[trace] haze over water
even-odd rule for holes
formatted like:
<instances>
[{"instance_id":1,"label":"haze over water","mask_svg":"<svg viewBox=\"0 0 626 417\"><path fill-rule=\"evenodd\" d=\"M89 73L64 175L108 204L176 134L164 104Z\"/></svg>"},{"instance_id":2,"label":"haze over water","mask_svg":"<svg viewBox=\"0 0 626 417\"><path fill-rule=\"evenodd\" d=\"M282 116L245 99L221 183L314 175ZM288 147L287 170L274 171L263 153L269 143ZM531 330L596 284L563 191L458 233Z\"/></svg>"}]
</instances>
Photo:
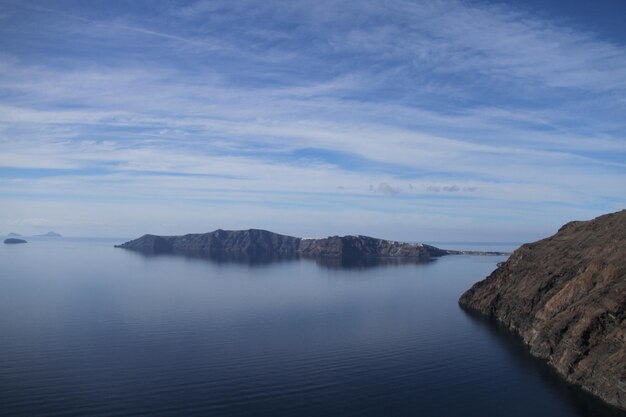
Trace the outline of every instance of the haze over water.
<instances>
[{"instance_id":1,"label":"haze over water","mask_svg":"<svg viewBox=\"0 0 626 417\"><path fill-rule=\"evenodd\" d=\"M325 268L307 260L263 265L219 264L204 260L172 256L150 257L111 247L121 240L35 239L25 245L0 247L0 414L9 416L56 415L120 416L124 415L309 416L598 416L611 415L611 411L554 377L540 362L529 357L518 340L461 311L456 301L463 291L490 273L504 257L448 256L427 264L382 266L363 269Z\"/></svg>"}]
</instances>

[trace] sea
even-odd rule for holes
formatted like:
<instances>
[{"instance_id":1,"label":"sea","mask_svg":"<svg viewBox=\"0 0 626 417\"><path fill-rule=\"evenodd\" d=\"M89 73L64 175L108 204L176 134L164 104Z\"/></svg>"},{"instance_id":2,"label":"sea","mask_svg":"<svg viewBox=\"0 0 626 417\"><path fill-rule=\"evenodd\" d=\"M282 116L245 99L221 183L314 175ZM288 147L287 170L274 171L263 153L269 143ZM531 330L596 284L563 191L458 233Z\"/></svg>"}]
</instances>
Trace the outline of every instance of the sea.
<instances>
[{"instance_id":1,"label":"sea","mask_svg":"<svg viewBox=\"0 0 626 417\"><path fill-rule=\"evenodd\" d=\"M506 256L452 255L421 264L393 264L346 267L326 266L306 259L260 264L231 263L169 255L149 256L113 247L129 239L27 238L29 244L0 246L0 415L5 416L382 416L552 416L616 416L625 415L561 380L544 362L530 356L520 339L489 320L467 313L458 306L458 297L473 284L489 275ZM447 249L512 251L518 244L466 242L428 242Z\"/></svg>"}]
</instances>

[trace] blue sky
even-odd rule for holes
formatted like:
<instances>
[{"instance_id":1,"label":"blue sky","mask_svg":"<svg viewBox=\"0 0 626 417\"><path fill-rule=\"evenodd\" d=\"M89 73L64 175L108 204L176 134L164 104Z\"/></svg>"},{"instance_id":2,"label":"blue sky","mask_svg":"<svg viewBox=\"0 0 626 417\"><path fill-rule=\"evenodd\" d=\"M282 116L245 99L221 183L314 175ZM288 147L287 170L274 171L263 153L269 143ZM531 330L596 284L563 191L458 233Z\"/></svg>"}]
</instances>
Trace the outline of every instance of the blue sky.
<instances>
[{"instance_id":1,"label":"blue sky","mask_svg":"<svg viewBox=\"0 0 626 417\"><path fill-rule=\"evenodd\" d=\"M67 235L131 237L145 233L173 234L254 227L303 236L357 233L404 240L528 241L549 235L568 220L589 218L626 207L626 30L618 17L626 15L625 2L540 1L514 2L476 1L246 1L0 1L0 232L36 233L53 229Z\"/></svg>"}]
</instances>

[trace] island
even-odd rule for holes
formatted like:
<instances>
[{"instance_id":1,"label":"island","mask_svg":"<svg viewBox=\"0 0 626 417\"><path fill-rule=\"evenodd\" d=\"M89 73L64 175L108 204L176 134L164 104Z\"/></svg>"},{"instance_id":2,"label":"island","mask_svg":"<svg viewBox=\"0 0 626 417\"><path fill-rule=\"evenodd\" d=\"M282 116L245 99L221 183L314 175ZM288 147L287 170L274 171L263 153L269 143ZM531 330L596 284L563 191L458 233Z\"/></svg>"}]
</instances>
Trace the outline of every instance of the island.
<instances>
[{"instance_id":1,"label":"island","mask_svg":"<svg viewBox=\"0 0 626 417\"><path fill-rule=\"evenodd\" d=\"M22 239L16 238L8 238L4 240L5 245L6 244L20 244L27 243L27 241Z\"/></svg>"},{"instance_id":2,"label":"island","mask_svg":"<svg viewBox=\"0 0 626 417\"><path fill-rule=\"evenodd\" d=\"M302 238L284 235L258 229L240 230L235 231L218 229L212 232L201 234L190 234L179 236L160 236L148 234L115 247L137 251L146 254L179 254L204 257L221 261L268 261L301 258L315 259L329 265L365 264L375 262L424 262L441 256L455 254L474 254L507 255L503 252L470 252L447 250L420 243L407 243L358 235L350 236L333 236L325 238Z\"/></svg>"},{"instance_id":3,"label":"island","mask_svg":"<svg viewBox=\"0 0 626 417\"><path fill-rule=\"evenodd\" d=\"M566 380L582 388L618 408L626 409L626 209L616 213L604 215L590 221L577 221L566 224L552 237L521 246L486 279L476 284L461 296L459 302L462 307L493 318L521 336L532 355L544 359Z\"/></svg>"},{"instance_id":4,"label":"island","mask_svg":"<svg viewBox=\"0 0 626 417\"><path fill-rule=\"evenodd\" d=\"M7 234L7 237L21 237L22 235L17 233L11 232Z\"/></svg>"},{"instance_id":5,"label":"island","mask_svg":"<svg viewBox=\"0 0 626 417\"><path fill-rule=\"evenodd\" d=\"M62 237L61 235L53 231L50 231L44 234L35 235L38 237Z\"/></svg>"}]
</instances>

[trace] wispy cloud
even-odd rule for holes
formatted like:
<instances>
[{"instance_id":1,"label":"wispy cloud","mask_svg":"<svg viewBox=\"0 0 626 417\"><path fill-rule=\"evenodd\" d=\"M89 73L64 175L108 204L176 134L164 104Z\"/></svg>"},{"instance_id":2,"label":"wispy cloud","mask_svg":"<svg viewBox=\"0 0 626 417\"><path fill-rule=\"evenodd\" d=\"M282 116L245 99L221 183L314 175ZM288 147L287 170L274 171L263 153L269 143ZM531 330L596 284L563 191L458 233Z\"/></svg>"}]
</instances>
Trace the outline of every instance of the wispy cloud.
<instances>
[{"instance_id":1,"label":"wispy cloud","mask_svg":"<svg viewBox=\"0 0 626 417\"><path fill-rule=\"evenodd\" d=\"M259 3L214 1L193 3L182 9L158 2L149 13L85 5L68 8L17 3L0 3L0 12L12 16L0 28L0 195L13 202L0 209L0 227L25 218L54 218L25 208L97 203L126 205L138 210L147 200L170 207L174 199L184 206L158 212L159 222L173 225L180 210L205 205L230 204L242 213L265 210L266 215L256 217L258 226L293 221L305 212L313 220L341 210L348 228L373 228L373 218L390 214L389 228L401 234L408 229L397 214L420 210L424 217L410 217L414 230L431 226L434 217L465 218L484 226L497 217L525 226L539 214L546 229L564 221L569 216L585 216L621 208L626 200L626 124L626 51L624 46L508 6L446 0L438 2L350 2L336 0L311 5L305 1ZM80 227L97 224L85 214Z\"/></svg>"},{"instance_id":2,"label":"wispy cloud","mask_svg":"<svg viewBox=\"0 0 626 417\"><path fill-rule=\"evenodd\" d=\"M375 190L373 186L370 186L370 190L374 190L383 194L391 196L392 195L396 195L400 193L402 191L398 188L394 187L385 182L381 182Z\"/></svg>"},{"instance_id":3,"label":"wispy cloud","mask_svg":"<svg viewBox=\"0 0 626 417\"><path fill-rule=\"evenodd\" d=\"M449 186L443 185L445 186L428 186L426 190L437 193L440 192L474 192L478 190L478 187L474 186L465 186L461 187L457 185L447 185Z\"/></svg>"}]
</instances>

